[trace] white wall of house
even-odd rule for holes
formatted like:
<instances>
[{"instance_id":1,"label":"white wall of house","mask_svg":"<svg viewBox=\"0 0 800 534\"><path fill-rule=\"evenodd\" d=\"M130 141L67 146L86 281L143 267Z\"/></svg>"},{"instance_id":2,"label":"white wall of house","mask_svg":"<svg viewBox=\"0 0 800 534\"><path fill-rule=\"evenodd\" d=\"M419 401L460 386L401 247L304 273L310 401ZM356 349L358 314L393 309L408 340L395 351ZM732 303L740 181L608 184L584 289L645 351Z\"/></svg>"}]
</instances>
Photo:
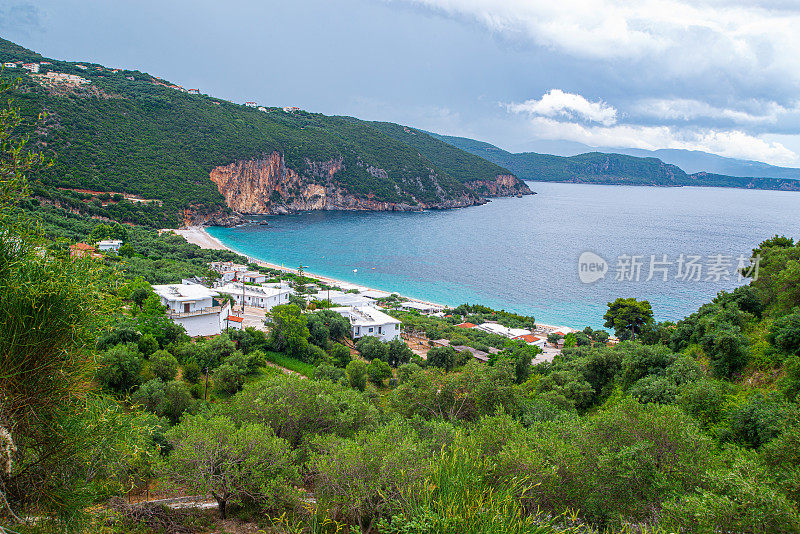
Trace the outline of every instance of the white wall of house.
<instances>
[{"instance_id":1,"label":"white wall of house","mask_svg":"<svg viewBox=\"0 0 800 534\"><path fill-rule=\"evenodd\" d=\"M213 301L212 297L200 299L185 301L169 300L162 296L161 299L161 303L166 306L175 313L197 312L213 306Z\"/></svg>"},{"instance_id":2,"label":"white wall of house","mask_svg":"<svg viewBox=\"0 0 800 534\"><path fill-rule=\"evenodd\" d=\"M386 323L388 324L376 325L353 325L352 330L352 335L354 339L357 339L366 336L371 336L379 338L382 341L388 342L400 337L401 335L400 324L396 323Z\"/></svg>"},{"instance_id":3,"label":"white wall of house","mask_svg":"<svg viewBox=\"0 0 800 534\"><path fill-rule=\"evenodd\" d=\"M210 313L206 314L192 315L185 317L177 317L173 318L173 322L181 325L185 328L188 335L192 337L201 336L209 336L221 334L220 315L217 311L217 313Z\"/></svg>"}]
</instances>

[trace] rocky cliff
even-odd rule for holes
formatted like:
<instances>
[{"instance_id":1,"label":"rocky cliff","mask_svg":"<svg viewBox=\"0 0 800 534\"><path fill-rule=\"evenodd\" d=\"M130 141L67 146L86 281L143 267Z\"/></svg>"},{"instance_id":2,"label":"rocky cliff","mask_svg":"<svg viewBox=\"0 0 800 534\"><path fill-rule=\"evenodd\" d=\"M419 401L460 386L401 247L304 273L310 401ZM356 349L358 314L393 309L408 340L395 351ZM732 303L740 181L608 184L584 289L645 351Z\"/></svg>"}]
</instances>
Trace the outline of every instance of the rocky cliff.
<instances>
[{"instance_id":1,"label":"rocky cliff","mask_svg":"<svg viewBox=\"0 0 800 534\"><path fill-rule=\"evenodd\" d=\"M486 203L470 184L455 194L446 192L437 182L435 172L425 178L435 183L436 201L422 201L396 186L398 196L406 200L392 201L381 200L371 193L364 195L353 194L337 180L338 174L345 169L345 163L341 157L325 161L305 161L305 168L301 173L287 166L284 157L277 151L258 159L241 161L214 168L209 175L230 208L241 214L278 214L311 210L347 210L402 211L454 208ZM497 196L531 191L524 184L511 175L497 177L497 181L481 181L478 185L489 192L485 196ZM385 177L387 171L359 162L359 166L375 177Z\"/></svg>"},{"instance_id":2,"label":"rocky cliff","mask_svg":"<svg viewBox=\"0 0 800 534\"><path fill-rule=\"evenodd\" d=\"M493 197L497 197L534 194L530 189L527 184L513 175L497 175L494 180L476 180L465 182L465 185L482 196Z\"/></svg>"}]
</instances>

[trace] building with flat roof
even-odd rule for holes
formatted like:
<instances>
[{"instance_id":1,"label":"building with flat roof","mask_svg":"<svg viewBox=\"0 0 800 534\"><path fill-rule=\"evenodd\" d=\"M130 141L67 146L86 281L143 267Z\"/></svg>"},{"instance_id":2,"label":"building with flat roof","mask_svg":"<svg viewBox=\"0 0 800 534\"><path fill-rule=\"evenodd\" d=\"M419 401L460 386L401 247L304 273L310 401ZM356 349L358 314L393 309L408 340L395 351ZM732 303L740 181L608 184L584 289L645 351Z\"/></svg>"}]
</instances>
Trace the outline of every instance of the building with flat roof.
<instances>
[{"instance_id":1,"label":"building with flat roof","mask_svg":"<svg viewBox=\"0 0 800 534\"><path fill-rule=\"evenodd\" d=\"M386 314L374 307L368 306L362 306L358 307L344 307L332 308L332 310L349 319L351 326L351 332L353 339L358 339L365 336L372 336L386 342L399 338L401 336L400 321Z\"/></svg>"},{"instance_id":2,"label":"building with flat roof","mask_svg":"<svg viewBox=\"0 0 800 534\"><path fill-rule=\"evenodd\" d=\"M375 306L375 301L372 299L359 294L342 292L338 290L322 290L312 295L313 299L321 301L328 301L329 299L332 304L338 307L350 307L371 306Z\"/></svg>"},{"instance_id":3,"label":"building with flat roof","mask_svg":"<svg viewBox=\"0 0 800 534\"><path fill-rule=\"evenodd\" d=\"M215 299L219 294L215 291L198 284L168 284L153 286L153 290L160 298L162 305L167 306L167 316L174 322L183 326L189 336L208 336L221 334L221 318L223 308Z\"/></svg>"},{"instance_id":4,"label":"building with flat roof","mask_svg":"<svg viewBox=\"0 0 800 534\"><path fill-rule=\"evenodd\" d=\"M417 311L422 314L429 314L441 312L444 308L442 306L433 304L425 303L414 301L407 301L399 304L399 307L405 310L410 311Z\"/></svg>"},{"instance_id":5,"label":"building with flat roof","mask_svg":"<svg viewBox=\"0 0 800 534\"><path fill-rule=\"evenodd\" d=\"M242 304L269 310L274 306L282 304L288 304L290 295L292 291L288 288L284 287L275 287L253 286L236 282L231 282L216 289L221 293L230 295L234 300L237 305L241 306Z\"/></svg>"},{"instance_id":6,"label":"building with flat roof","mask_svg":"<svg viewBox=\"0 0 800 534\"><path fill-rule=\"evenodd\" d=\"M112 251L116 251L120 248L123 243L121 240L102 240L97 243L97 248L102 252L111 250Z\"/></svg>"}]
</instances>

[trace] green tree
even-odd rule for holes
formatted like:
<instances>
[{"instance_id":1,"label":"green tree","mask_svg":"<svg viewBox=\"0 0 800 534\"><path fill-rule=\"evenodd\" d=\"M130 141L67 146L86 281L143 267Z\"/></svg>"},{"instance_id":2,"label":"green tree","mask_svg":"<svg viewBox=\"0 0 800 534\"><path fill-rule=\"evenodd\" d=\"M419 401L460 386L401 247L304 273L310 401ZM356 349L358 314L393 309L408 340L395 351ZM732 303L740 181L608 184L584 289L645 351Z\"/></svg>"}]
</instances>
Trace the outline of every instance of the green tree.
<instances>
[{"instance_id":1,"label":"green tree","mask_svg":"<svg viewBox=\"0 0 800 534\"><path fill-rule=\"evenodd\" d=\"M198 416L189 418L168 432L166 436L173 448L165 465L166 474L176 483L194 493L212 495L218 503L221 518L227 518L227 503L232 500L267 508L275 508L293 501L296 497L291 484L299 478L294 462L295 456L288 442L274 435L270 428L257 424L247 424L238 428L229 420L222 417L206 418Z\"/></svg>"},{"instance_id":2,"label":"green tree","mask_svg":"<svg viewBox=\"0 0 800 534\"><path fill-rule=\"evenodd\" d=\"M367 371L368 367L366 363L360 360L354 360L347 364L345 369L349 385L357 390L362 391L366 388L367 378Z\"/></svg>"},{"instance_id":3,"label":"green tree","mask_svg":"<svg viewBox=\"0 0 800 534\"><path fill-rule=\"evenodd\" d=\"M291 304L274 306L271 311L271 328L270 341L277 351L283 352L295 358L302 359L306 355L309 335L306 318L298 306Z\"/></svg>"},{"instance_id":4,"label":"green tree","mask_svg":"<svg viewBox=\"0 0 800 534\"><path fill-rule=\"evenodd\" d=\"M352 359L349 347L347 347L338 343L333 343L329 350L329 355L332 362L337 368L345 368L349 364Z\"/></svg>"},{"instance_id":5,"label":"green tree","mask_svg":"<svg viewBox=\"0 0 800 534\"><path fill-rule=\"evenodd\" d=\"M603 317L605 321L604 326L614 329L616 335L621 339L626 337L630 332L630 337L635 339L637 333L641 331L642 327L652 324L654 321L652 308L648 301L638 301L633 298L618 298L613 302L608 304L608 310Z\"/></svg>"},{"instance_id":6,"label":"green tree","mask_svg":"<svg viewBox=\"0 0 800 534\"><path fill-rule=\"evenodd\" d=\"M384 380L391 377L392 375L391 367L385 362L375 357L369 365L367 371L370 382L379 387L383 385Z\"/></svg>"},{"instance_id":7,"label":"green tree","mask_svg":"<svg viewBox=\"0 0 800 534\"><path fill-rule=\"evenodd\" d=\"M414 354L405 342L401 338L396 338L388 343L387 362L392 368L397 368L401 365L409 363Z\"/></svg>"},{"instance_id":8,"label":"green tree","mask_svg":"<svg viewBox=\"0 0 800 534\"><path fill-rule=\"evenodd\" d=\"M377 358L383 361L388 361L388 344L373 336L364 336L357 342L355 346L358 351L365 360L370 361Z\"/></svg>"},{"instance_id":9,"label":"green tree","mask_svg":"<svg viewBox=\"0 0 800 534\"><path fill-rule=\"evenodd\" d=\"M97 376L98 381L106 390L116 393L123 393L130 390L139 383L139 376L142 364L142 360L136 344L130 343L115 346L105 351L100 355Z\"/></svg>"},{"instance_id":10,"label":"green tree","mask_svg":"<svg viewBox=\"0 0 800 534\"><path fill-rule=\"evenodd\" d=\"M163 350L159 350L152 354L149 361L151 372L157 377L166 382L174 379L177 374L179 365L177 360L173 355L168 352Z\"/></svg>"},{"instance_id":11,"label":"green tree","mask_svg":"<svg viewBox=\"0 0 800 534\"><path fill-rule=\"evenodd\" d=\"M138 342L138 349L141 354L146 358L148 358L159 349L159 344L155 337L151 334L148 334L141 336Z\"/></svg>"},{"instance_id":12,"label":"green tree","mask_svg":"<svg viewBox=\"0 0 800 534\"><path fill-rule=\"evenodd\" d=\"M428 366L442 368L445 372L449 372L465 364L471 357L468 352L462 354L458 352L450 346L444 347L436 347L429 350L427 356L426 362Z\"/></svg>"}]
</instances>

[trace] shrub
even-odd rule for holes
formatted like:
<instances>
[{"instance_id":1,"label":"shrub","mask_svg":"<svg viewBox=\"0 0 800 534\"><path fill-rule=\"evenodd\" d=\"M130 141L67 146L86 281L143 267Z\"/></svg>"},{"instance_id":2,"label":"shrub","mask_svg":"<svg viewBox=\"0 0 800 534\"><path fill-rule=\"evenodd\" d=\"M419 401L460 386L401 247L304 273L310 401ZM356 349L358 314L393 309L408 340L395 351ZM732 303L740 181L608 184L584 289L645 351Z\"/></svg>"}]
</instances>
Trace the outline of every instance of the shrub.
<instances>
[{"instance_id":1,"label":"shrub","mask_svg":"<svg viewBox=\"0 0 800 534\"><path fill-rule=\"evenodd\" d=\"M329 350L329 355L333 365L339 368L345 368L349 364L352 359L349 347L347 347L338 343L333 343Z\"/></svg>"},{"instance_id":2,"label":"shrub","mask_svg":"<svg viewBox=\"0 0 800 534\"><path fill-rule=\"evenodd\" d=\"M233 422L223 417L207 418L194 416L167 432L167 438L173 449L165 465L165 472L174 481L194 493L210 494L217 500L221 518L226 518L228 501L234 500L244 504L266 509L274 509L294 502L298 496L292 485L299 477L294 462L295 456L288 442L276 436L270 428L257 424L248 424L237 428Z\"/></svg>"},{"instance_id":3,"label":"shrub","mask_svg":"<svg viewBox=\"0 0 800 534\"><path fill-rule=\"evenodd\" d=\"M155 376L166 382L174 379L177 374L178 368L178 361L173 355L168 352L163 350L159 350L152 354L150 358L150 370Z\"/></svg>"},{"instance_id":4,"label":"shrub","mask_svg":"<svg viewBox=\"0 0 800 534\"><path fill-rule=\"evenodd\" d=\"M349 386L361 391L365 391L367 380L367 369L368 367L366 363L360 360L353 360L345 368Z\"/></svg>"},{"instance_id":5,"label":"shrub","mask_svg":"<svg viewBox=\"0 0 800 534\"><path fill-rule=\"evenodd\" d=\"M370 382L377 386L382 386L384 380L391 377L392 375L391 367L385 362L377 358L374 358L368 367L367 372Z\"/></svg>"},{"instance_id":6,"label":"shrub","mask_svg":"<svg viewBox=\"0 0 800 534\"><path fill-rule=\"evenodd\" d=\"M366 361L371 361L376 358L377 358L383 361L388 361L388 345L377 338L373 336L363 336L356 344L356 349Z\"/></svg>"},{"instance_id":7,"label":"shrub","mask_svg":"<svg viewBox=\"0 0 800 534\"><path fill-rule=\"evenodd\" d=\"M97 378L103 388L111 392L120 393L126 392L138 384L142 363L136 343L128 343L115 346L105 351L100 355L97 373Z\"/></svg>"},{"instance_id":8,"label":"shrub","mask_svg":"<svg viewBox=\"0 0 800 534\"><path fill-rule=\"evenodd\" d=\"M144 334L138 341L138 350L143 354L145 358L148 358L154 353L158 350L159 346L158 342L155 337L151 334Z\"/></svg>"},{"instance_id":9,"label":"shrub","mask_svg":"<svg viewBox=\"0 0 800 534\"><path fill-rule=\"evenodd\" d=\"M240 390L244 383L244 377L242 371L237 367L229 363L224 363L215 370L213 375L214 385L215 389L219 392L223 392L229 394L233 394Z\"/></svg>"}]
</instances>

